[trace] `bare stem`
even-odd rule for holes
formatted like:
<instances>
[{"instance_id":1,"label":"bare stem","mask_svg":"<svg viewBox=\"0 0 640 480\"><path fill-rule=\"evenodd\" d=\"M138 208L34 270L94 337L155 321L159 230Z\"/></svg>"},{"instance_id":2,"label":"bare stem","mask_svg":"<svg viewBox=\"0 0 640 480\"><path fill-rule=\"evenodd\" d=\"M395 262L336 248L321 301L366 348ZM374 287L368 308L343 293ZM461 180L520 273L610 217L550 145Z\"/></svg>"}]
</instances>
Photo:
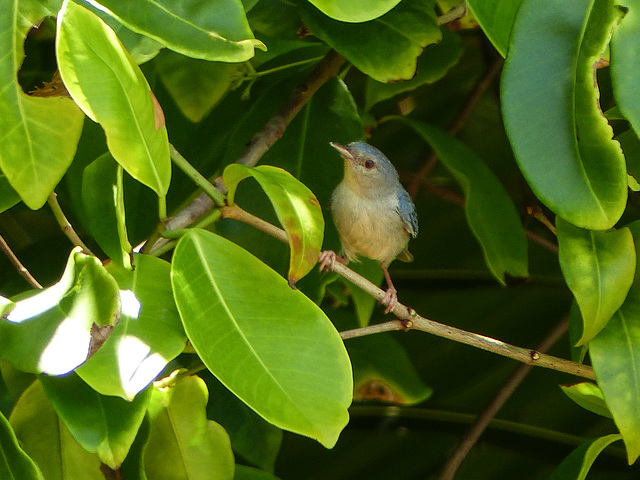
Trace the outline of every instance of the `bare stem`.
<instances>
[{"instance_id":1,"label":"bare stem","mask_svg":"<svg viewBox=\"0 0 640 480\"><path fill-rule=\"evenodd\" d=\"M37 289L42 289L43 287L31 274L28 270L20 261L1 235L0 236L0 249L2 250L19 273L31 286Z\"/></svg>"},{"instance_id":2,"label":"bare stem","mask_svg":"<svg viewBox=\"0 0 640 480\"><path fill-rule=\"evenodd\" d=\"M224 194L213 185L178 152L173 145L170 145L170 152L172 161L200 188L209 196L216 206L223 206L225 203L225 199Z\"/></svg>"},{"instance_id":3,"label":"bare stem","mask_svg":"<svg viewBox=\"0 0 640 480\"><path fill-rule=\"evenodd\" d=\"M61 227L63 232L74 245L81 247L85 254L95 256L91 250L86 246L75 231L62 210L58 201L56 191L52 192L47 201L58 223Z\"/></svg>"}]
</instances>

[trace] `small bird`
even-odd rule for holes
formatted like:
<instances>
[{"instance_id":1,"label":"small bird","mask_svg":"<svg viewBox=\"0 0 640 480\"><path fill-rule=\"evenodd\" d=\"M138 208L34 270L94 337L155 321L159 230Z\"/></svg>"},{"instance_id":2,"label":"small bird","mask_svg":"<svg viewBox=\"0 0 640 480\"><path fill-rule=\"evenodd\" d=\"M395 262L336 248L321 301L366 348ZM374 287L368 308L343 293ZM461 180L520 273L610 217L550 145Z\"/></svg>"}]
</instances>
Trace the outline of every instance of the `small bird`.
<instances>
[{"instance_id":1,"label":"small bird","mask_svg":"<svg viewBox=\"0 0 640 480\"><path fill-rule=\"evenodd\" d=\"M400 182L396 169L380 150L364 142L353 142L346 145L331 142L330 145L338 151L344 160L344 178L332 194L329 207L342 244L343 254L340 258L332 251L322 251L319 259L320 269L334 268L335 262L346 263L353 260L357 261L357 256L364 256L378 261L384 274L387 286L386 294L381 303L386 305L385 313L390 312L397 304L397 293L388 271L388 267L395 258L410 262L413 258L407 249L410 237L416 238L418 231L418 224L416 210L411 198Z\"/></svg>"}]
</instances>

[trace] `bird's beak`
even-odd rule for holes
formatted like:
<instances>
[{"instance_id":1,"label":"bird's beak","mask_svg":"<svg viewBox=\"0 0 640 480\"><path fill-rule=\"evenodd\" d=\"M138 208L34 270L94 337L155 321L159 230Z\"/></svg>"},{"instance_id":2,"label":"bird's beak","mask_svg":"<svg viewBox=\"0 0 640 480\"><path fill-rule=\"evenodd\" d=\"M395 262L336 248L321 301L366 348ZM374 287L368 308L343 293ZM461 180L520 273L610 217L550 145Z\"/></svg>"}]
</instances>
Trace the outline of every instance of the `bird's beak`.
<instances>
[{"instance_id":1,"label":"bird's beak","mask_svg":"<svg viewBox=\"0 0 640 480\"><path fill-rule=\"evenodd\" d=\"M330 145L338 151L343 158L349 160L353 162L354 158L347 146L338 143L332 142L330 142Z\"/></svg>"}]
</instances>

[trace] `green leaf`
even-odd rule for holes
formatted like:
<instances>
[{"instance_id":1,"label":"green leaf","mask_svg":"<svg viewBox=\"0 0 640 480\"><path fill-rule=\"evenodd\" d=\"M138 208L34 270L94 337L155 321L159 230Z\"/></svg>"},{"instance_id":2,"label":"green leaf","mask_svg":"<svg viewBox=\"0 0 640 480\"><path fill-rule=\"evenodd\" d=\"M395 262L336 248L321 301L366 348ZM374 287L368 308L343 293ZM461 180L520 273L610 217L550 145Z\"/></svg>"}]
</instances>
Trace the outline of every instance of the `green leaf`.
<instances>
[{"instance_id":1,"label":"green leaf","mask_svg":"<svg viewBox=\"0 0 640 480\"><path fill-rule=\"evenodd\" d=\"M607 323L612 316L622 305L633 282L636 265L636 253L632 234L628 228L604 232L581 229L557 216L556 221L559 250L559 261L567 285L572 292L580 309L583 321L583 333L577 345L584 344L593 338Z\"/></svg>"},{"instance_id":2,"label":"green leaf","mask_svg":"<svg viewBox=\"0 0 640 480\"><path fill-rule=\"evenodd\" d=\"M588 382L583 382L571 385L561 385L560 387L567 396L580 406L596 414L609 418L613 418L608 408L601 390L595 384Z\"/></svg>"},{"instance_id":3,"label":"green leaf","mask_svg":"<svg viewBox=\"0 0 640 480\"><path fill-rule=\"evenodd\" d=\"M77 442L88 452L97 453L101 461L113 469L118 469L126 457L144 417L150 396L147 392L140 394L131 402L118 397L100 395L74 374L61 377L49 377L43 376L40 380L53 407Z\"/></svg>"},{"instance_id":4,"label":"green leaf","mask_svg":"<svg viewBox=\"0 0 640 480\"><path fill-rule=\"evenodd\" d=\"M0 23L3 27L0 33L0 50L4 53L0 58L0 133L0 168L13 188L29 208L36 209L42 207L51 193L63 176L73 159L82 129L83 114L70 99L63 97L35 97L24 94L17 80L17 73L24 58L24 40L30 28L45 16L57 14L57 2L3 2L0 8ZM0 185L4 193L0 195L4 207L16 198Z\"/></svg>"},{"instance_id":5,"label":"green leaf","mask_svg":"<svg viewBox=\"0 0 640 480\"><path fill-rule=\"evenodd\" d=\"M0 172L0 213L4 212L19 202L21 199L19 195L11 186L6 176Z\"/></svg>"},{"instance_id":6,"label":"green leaf","mask_svg":"<svg viewBox=\"0 0 640 480\"><path fill-rule=\"evenodd\" d=\"M599 91L594 82L594 66L606 46L612 29L619 17L611 0L593 0L589 2L552 2L541 9L537 1L525 0L520 7L513 30L511 44L502 75L502 108L505 126L519 166L535 194L555 213L581 228L600 229L611 228L621 216L627 201L627 181L624 156L618 143L612 140L613 132L599 108Z\"/></svg>"},{"instance_id":7,"label":"green leaf","mask_svg":"<svg viewBox=\"0 0 640 480\"><path fill-rule=\"evenodd\" d=\"M406 81L389 83L383 83L367 77L365 96L365 110L369 110L378 103L400 94L412 91L421 86L433 83L440 79L459 61L463 50L460 36L444 29L441 42L425 49L423 54L417 59L417 72L414 78Z\"/></svg>"},{"instance_id":8,"label":"green leaf","mask_svg":"<svg viewBox=\"0 0 640 480\"><path fill-rule=\"evenodd\" d=\"M101 462L97 455L88 452L78 444L64 424L57 415L46 396L42 384L36 380L23 394L12 412L9 420L24 451L35 461L42 472L44 478L48 480L104 480L104 474L100 471Z\"/></svg>"},{"instance_id":9,"label":"green leaf","mask_svg":"<svg viewBox=\"0 0 640 480\"><path fill-rule=\"evenodd\" d=\"M183 351L187 340L173 299L170 281L170 265L163 260L145 255L135 255L134 260L134 271L129 271L110 264L109 269L119 283L122 310L119 321L102 347L81 366L77 369L77 373L95 390L104 395L115 395L131 400L161 373L167 364Z\"/></svg>"},{"instance_id":10,"label":"green leaf","mask_svg":"<svg viewBox=\"0 0 640 480\"><path fill-rule=\"evenodd\" d=\"M71 253L61 280L53 286L40 291L28 298L17 301L12 311L0 323L0 356L22 370L29 372L61 375L69 372L86 360L92 340L92 325L109 325L115 322L120 305L116 281L106 271L98 259L81 253L80 247L76 247Z\"/></svg>"},{"instance_id":11,"label":"green leaf","mask_svg":"<svg viewBox=\"0 0 640 480\"><path fill-rule=\"evenodd\" d=\"M243 63L238 64L232 63L214 62L191 58L166 50L155 59L155 64L160 78L183 114L192 122L197 123L218 103L231 88L239 83L247 72L247 66Z\"/></svg>"},{"instance_id":12,"label":"green leaf","mask_svg":"<svg viewBox=\"0 0 640 480\"><path fill-rule=\"evenodd\" d=\"M243 465L236 465L234 480L279 480L279 478L272 474L268 472L256 469L257 468L250 467Z\"/></svg>"},{"instance_id":13,"label":"green leaf","mask_svg":"<svg viewBox=\"0 0 640 480\"><path fill-rule=\"evenodd\" d=\"M356 2L341 0L308 0L312 4L326 15L336 20L344 22L365 22L380 17L392 9L401 2L398 0L361 0Z\"/></svg>"},{"instance_id":14,"label":"green leaf","mask_svg":"<svg viewBox=\"0 0 640 480\"><path fill-rule=\"evenodd\" d=\"M337 51L344 55L357 68L377 81L386 82L412 79L416 72L417 59L421 54L426 46L441 41L442 34L437 24L433 0L415 0L411 2L402 2L395 8L381 17L369 22L356 24L340 22L327 17L306 1L299 2L299 6L303 20L313 33Z\"/></svg>"},{"instance_id":15,"label":"green leaf","mask_svg":"<svg viewBox=\"0 0 640 480\"><path fill-rule=\"evenodd\" d=\"M250 176L256 179L270 200L275 210L278 219L286 232L290 249L290 262L288 274L289 285L294 286L297 281L304 276L316 265L322 245L324 234L324 220L319 202L313 193L302 183L285 170L269 165L263 165L252 168L239 164L231 164L224 171L223 176L225 184L228 190L228 203L233 206L235 192L239 182Z\"/></svg>"},{"instance_id":16,"label":"green leaf","mask_svg":"<svg viewBox=\"0 0 640 480\"><path fill-rule=\"evenodd\" d=\"M193 230L183 236L176 247L172 267L172 282L177 305L189 339L207 367L229 389L269 422L279 427L314 438L327 447L333 446L348 420L347 408L351 401L352 391L351 368L343 343L330 321L316 305L299 291L291 289L283 278L243 249L223 238L205 231Z\"/></svg>"},{"instance_id":17,"label":"green leaf","mask_svg":"<svg viewBox=\"0 0 640 480\"><path fill-rule=\"evenodd\" d=\"M364 337L350 339L345 343L354 368L354 400L380 400L384 402L406 405L414 405L420 403L430 397L433 391L423 382L402 346L390 336L381 334Z\"/></svg>"},{"instance_id":18,"label":"green leaf","mask_svg":"<svg viewBox=\"0 0 640 480\"><path fill-rule=\"evenodd\" d=\"M494 46L504 58L507 53L507 49L510 35L515 16L518 9L523 0L467 0L467 4L482 29Z\"/></svg>"},{"instance_id":19,"label":"green leaf","mask_svg":"<svg viewBox=\"0 0 640 480\"><path fill-rule=\"evenodd\" d=\"M460 185L465 195L465 212L469 226L482 247L487 265L493 274L503 285L507 284L508 277L528 277L527 245L520 218L511 199L498 179L477 155L460 141L434 126L409 120L402 120L413 128L422 138L430 144L440 160L448 169Z\"/></svg>"},{"instance_id":20,"label":"green leaf","mask_svg":"<svg viewBox=\"0 0 640 480\"><path fill-rule=\"evenodd\" d=\"M191 57L214 61L235 62L243 62L253 57L255 47L265 49L263 43L254 38L247 22L242 4L239 0L188 0L177 2L170 0L146 0L134 2L122 2L118 0L85 0L118 19L124 25L134 31L156 40L174 51Z\"/></svg>"},{"instance_id":21,"label":"green leaf","mask_svg":"<svg viewBox=\"0 0 640 480\"><path fill-rule=\"evenodd\" d=\"M637 135L640 131L640 93L637 88L640 77L640 67L637 61L637 46L640 41L640 0L623 0L617 3L628 8L626 13L614 30L611 40L611 79L617 107L630 122Z\"/></svg>"},{"instance_id":22,"label":"green leaf","mask_svg":"<svg viewBox=\"0 0 640 480\"><path fill-rule=\"evenodd\" d=\"M87 115L102 126L105 132L109 149L116 160L130 175L153 190L160 196L164 196L168 190L171 174L171 166L167 133L165 125L156 123L154 102L152 93L143 74L112 30L95 14L69 0L65 1L58 17L58 32L56 42L56 52L61 76L71 96Z\"/></svg>"},{"instance_id":23,"label":"green leaf","mask_svg":"<svg viewBox=\"0 0 640 480\"><path fill-rule=\"evenodd\" d=\"M0 318L4 318L15 306L14 302L4 297L0 297Z\"/></svg>"},{"instance_id":24,"label":"green leaf","mask_svg":"<svg viewBox=\"0 0 640 480\"><path fill-rule=\"evenodd\" d=\"M124 479L129 480L148 480L144 468L144 450L148 441L150 430L150 423L149 416L145 415L134 441L125 460L120 468L120 471Z\"/></svg>"},{"instance_id":25,"label":"green leaf","mask_svg":"<svg viewBox=\"0 0 640 480\"><path fill-rule=\"evenodd\" d=\"M549 478L552 480L584 480L587 476L591 467L600 453L613 442L621 439L620 434L612 434L606 436L600 437L588 442L584 443L574 450L554 471Z\"/></svg>"},{"instance_id":26,"label":"green leaf","mask_svg":"<svg viewBox=\"0 0 640 480\"><path fill-rule=\"evenodd\" d=\"M126 268L131 268L131 254L132 248L128 240L125 217L122 167L116 163L111 154L105 153L85 168L82 183L82 196L87 228L105 253L116 263Z\"/></svg>"},{"instance_id":27,"label":"green leaf","mask_svg":"<svg viewBox=\"0 0 640 480\"><path fill-rule=\"evenodd\" d=\"M234 460L228 435L220 425L207 419L205 410L208 394L205 383L197 376L182 378L172 387L160 390L153 390L149 412L151 419L150 437L144 453L145 469L149 479L158 480L232 480L234 470Z\"/></svg>"},{"instance_id":28,"label":"green leaf","mask_svg":"<svg viewBox=\"0 0 640 480\"><path fill-rule=\"evenodd\" d=\"M7 419L0 412L0 478L9 479L32 480L44 480L44 477L35 463L24 451L19 445L14 432Z\"/></svg>"}]
</instances>

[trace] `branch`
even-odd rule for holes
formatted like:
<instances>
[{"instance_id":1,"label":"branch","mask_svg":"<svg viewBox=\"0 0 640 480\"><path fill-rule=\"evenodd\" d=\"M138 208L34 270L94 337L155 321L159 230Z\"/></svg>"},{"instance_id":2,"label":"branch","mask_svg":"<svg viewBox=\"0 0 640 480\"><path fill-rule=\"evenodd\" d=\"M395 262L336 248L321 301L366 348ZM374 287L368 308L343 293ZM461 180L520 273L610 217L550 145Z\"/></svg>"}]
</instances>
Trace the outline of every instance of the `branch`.
<instances>
[{"instance_id":1,"label":"branch","mask_svg":"<svg viewBox=\"0 0 640 480\"><path fill-rule=\"evenodd\" d=\"M55 217L63 232L75 246L80 246L85 254L93 256L96 256L83 242L75 231L62 210L57 198L56 191L52 192L47 201Z\"/></svg>"},{"instance_id":2,"label":"branch","mask_svg":"<svg viewBox=\"0 0 640 480\"><path fill-rule=\"evenodd\" d=\"M0 249L2 250L19 273L31 286L37 289L42 289L43 287L31 274L28 270L20 261L1 235L0 236Z\"/></svg>"}]
</instances>

